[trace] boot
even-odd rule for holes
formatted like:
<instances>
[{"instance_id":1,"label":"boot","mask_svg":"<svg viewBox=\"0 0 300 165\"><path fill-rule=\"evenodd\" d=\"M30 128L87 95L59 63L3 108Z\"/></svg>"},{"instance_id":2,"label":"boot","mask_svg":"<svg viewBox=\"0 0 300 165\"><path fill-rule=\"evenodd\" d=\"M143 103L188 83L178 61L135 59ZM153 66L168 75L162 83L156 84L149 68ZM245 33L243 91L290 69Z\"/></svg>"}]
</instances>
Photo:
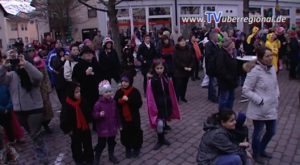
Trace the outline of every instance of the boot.
<instances>
[{"instance_id":1,"label":"boot","mask_svg":"<svg viewBox=\"0 0 300 165\"><path fill-rule=\"evenodd\" d=\"M128 158L128 159L132 157L132 155L131 148L127 148L126 146L126 158Z\"/></svg>"},{"instance_id":2,"label":"boot","mask_svg":"<svg viewBox=\"0 0 300 165\"><path fill-rule=\"evenodd\" d=\"M169 146L170 144L170 142L169 141L165 139L165 136L163 132L162 134L161 137L162 135L161 140L161 144Z\"/></svg>"},{"instance_id":3,"label":"boot","mask_svg":"<svg viewBox=\"0 0 300 165\"><path fill-rule=\"evenodd\" d=\"M134 149L133 153L132 154L133 157L136 158L140 155L140 149Z\"/></svg>"},{"instance_id":4,"label":"boot","mask_svg":"<svg viewBox=\"0 0 300 165\"><path fill-rule=\"evenodd\" d=\"M111 147L110 145L108 149L109 155L109 161L110 161L114 164L118 164L119 162L119 161L114 155L114 149L115 145L111 145Z\"/></svg>"},{"instance_id":5,"label":"boot","mask_svg":"<svg viewBox=\"0 0 300 165\"><path fill-rule=\"evenodd\" d=\"M158 142L156 144L153 148L153 150L157 150L161 148L163 145L164 137L163 133L157 133L158 138Z\"/></svg>"},{"instance_id":6,"label":"boot","mask_svg":"<svg viewBox=\"0 0 300 165\"><path fill-rule=\"evenodd\" d=\"M100 148L99 145L97 145L94 150L95 154L94 165L99 165L100 163L100 158L102 154L104 148Z\"/></svg>"}]
</instances>

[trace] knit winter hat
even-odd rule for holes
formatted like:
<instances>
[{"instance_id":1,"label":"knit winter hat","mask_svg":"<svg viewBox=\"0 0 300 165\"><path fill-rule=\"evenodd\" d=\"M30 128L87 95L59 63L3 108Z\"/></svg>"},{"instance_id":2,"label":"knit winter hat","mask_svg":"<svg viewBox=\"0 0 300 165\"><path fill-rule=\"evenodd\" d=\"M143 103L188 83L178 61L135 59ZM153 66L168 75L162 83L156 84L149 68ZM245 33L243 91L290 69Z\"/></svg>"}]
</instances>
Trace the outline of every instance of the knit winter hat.
<instances>
[{"instance_id":1,"label":"knit winter hat","mask_svg":"<svg viewBox=\"0 0 300 165\"><path fill-rule=\"evenodd\" d=\"M112 91L112 88L108 80L104 80L100 82L98 86L99 94L100 95L102 95L108 91Z\"/></svg>"},{"instance_id":2,"label":"knit winter hat","mask_svg":"<svg viewBox=\"0 0 300 165\"><path fill-rule=\"evenodd\" d=\"M109 41L111 44L114 44L113 40L109 37L106 37L103 41L103 46L102 44L103 48Z\"/></svg>"}]
</instances>

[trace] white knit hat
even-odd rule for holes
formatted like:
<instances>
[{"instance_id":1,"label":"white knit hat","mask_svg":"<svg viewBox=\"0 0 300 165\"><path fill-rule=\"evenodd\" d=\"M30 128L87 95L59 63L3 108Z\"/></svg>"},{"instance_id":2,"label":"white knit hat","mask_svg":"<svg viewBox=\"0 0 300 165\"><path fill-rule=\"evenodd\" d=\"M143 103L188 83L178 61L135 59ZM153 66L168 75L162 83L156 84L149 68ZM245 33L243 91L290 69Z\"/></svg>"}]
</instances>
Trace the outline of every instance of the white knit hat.
<instances>
[{"instance_id":1,"label":"white knit hat","mask_svg":"<svg viewBox=\"0 0 300 165\"><path fill-rule=\"evenodd\" d=\"M99 95L103 95L105 92L113 90L112 89L112 88L108 80L104 80L100 82L98 86L99 94Z\"/></svg>"},{"instance_id":2,"label":"white knit hat","mask_svg":"<svg viewBox=\"0 0 300 165\"><path fill-rule=\"evenodd\" d=\"M103 45L101 46L105 46L108 42L112 42L110 43L114 44L113 40L109 37L105 37L103 41Z\"/></svg>"}]
</instances>

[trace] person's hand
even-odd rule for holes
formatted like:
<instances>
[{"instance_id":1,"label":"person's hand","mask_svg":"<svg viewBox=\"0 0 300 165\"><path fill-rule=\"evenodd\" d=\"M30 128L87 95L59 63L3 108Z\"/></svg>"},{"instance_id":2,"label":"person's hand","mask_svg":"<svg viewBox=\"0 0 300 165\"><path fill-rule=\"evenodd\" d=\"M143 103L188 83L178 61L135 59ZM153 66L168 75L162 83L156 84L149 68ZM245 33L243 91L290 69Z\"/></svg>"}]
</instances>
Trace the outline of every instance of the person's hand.
<instances>
[{"instance_id":1,"label":"person's hand","mask_svg":"<svg viewBox=\"0 0 300 165\"><path fill-rule=\"evenodd\" d=\"M147 73L147 78L149 79L153 77L154 76L150 73Z\"/></svg>"},{"instance_id":2,"label":"person's hand","mask_svg":"<svg viewBox=\"0 0 300 165\"><path fill-rule=\"evenodd\" d=\"M93 69L94 68L90 67L88 69L87 67L86 74L87 75L94 75Z\"/></svg>"},{"instance_id":3,"label":"person's hand","mask_svg":"<svg viewBox=\"0 0 300 165\"><path fill-rule=\"evenodd\" d=\"M250 147L250 143L248 142L243 142L238 145L241 147L245 147L246 148Z\"/></svg>"},{"instance_id":4,"label":"person's hand","mask_svg":"<svg viewBox=\"0 0 300 165\"><path fill-rule=\"evenodd\" d=\"M102 111L98 114L102 117L106 114L104 113L106 112Z\"/></svg>"},{"instance_id":5,"label":"person's hand","mask_svg":"<svg viewBox=\"0 0 300 165\"><path fill-rule=\"evenodd\" d=\"M125 101L128 101L128 97L125 95L121 98Z\"/></svg>"},{"instance_id":6,"label":"person's hand","mask_svg":"<svg viewBox=\"0 0 300 165\"><path fill-rule=\"evenodd\" d=\"M61 61L65 61L66 60L64 56L62 56L61 59Z\"/></svg>"},{"instance_id":7,"label":"person's hand","mask_svg":"<svg viewBox=\"0 0 300 165\"><path fill-rule=\"evenodd\" d=\"M19 61L20 59L19 66L23 67L21 66L23 66L28 62L26 61L24 55L19 55Z\"/></svg>"},{"instance_id":8,"label":"person's hand","mask_svg":"<svg viewBox=\"0 0 300 165\"><path fill-rule=\"evenodd\" d=\"M247 150L246 149L247 158L249 159L253 159L253 157L251 153Z\"/></svg>"}]
</instances>

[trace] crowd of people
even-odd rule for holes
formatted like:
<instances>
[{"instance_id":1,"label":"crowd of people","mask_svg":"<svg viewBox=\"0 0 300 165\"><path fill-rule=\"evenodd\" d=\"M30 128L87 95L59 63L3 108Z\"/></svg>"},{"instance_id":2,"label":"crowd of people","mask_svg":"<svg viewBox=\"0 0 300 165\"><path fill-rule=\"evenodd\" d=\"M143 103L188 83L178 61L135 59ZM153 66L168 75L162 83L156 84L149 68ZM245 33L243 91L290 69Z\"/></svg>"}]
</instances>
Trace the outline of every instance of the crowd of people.
<instances>
[{"instance_id":1,"label":"crowd of people","mask_svg":"<svg viewBox=\"0 0 300 165\"><path fill-rule=\"evenodd\" d=\"M24 135L23 127L33 142L33 151L40 164L49 164L47 143L43 139L40 128L44 128L46 133L53 133L49 124L53 116L55 97L60 106L60 127L64 133L70 136L73 161L78 165L89 164L99 165L104 148L108 145L109 160L116 165L120 161L114 154L117 133L120 132L121 144L125 147L126 158L139 157L143 142L143 133L139 111L143 103L142 98L146 97L150 126L157 132L157 142L152 149L158 150L165 145L171 145L165 133L172 128L166 123L171 119L180 119L180 104L188 103L186 95L189 78L193 81L200 80L199 71L203 68L204 76L201 87L208 88L208 100L218 104L219 112L208 118L204 125L205 134L201 140L197 157L198 164L231 164L246 164L249 158L253 158L257 163L264 164L264 158L272 158L271 154L266 153L265 149L275 133L276 126L279 92L277 76L285 67L289 70L289 76L291 80L300 78L300 47L296 30L287 30L281 27L266 29L253 28L249 35L238 30L218 28L208 29L194 27L189 38L183 37L176 29L173 34L168 28L163 28L156 34L148 34L137 29L131 38L122 37L122 55L118 55L114 47L114 41L108 36L104 38L99 31L93 40L86 39L82 42L77 41L70 44L63 44L60 40L54 41L48 35L42 43L35 42L27 45L15 44L15 47L0 56L0 123L3 129L0 134L0 164L9 161L17 161L18 155L15 146L24 142L22 139ZM240 85L244 96L249 102L246 114L234 112L235 89ZM252 137L252 154L247 150L250 146L247 128L244 124L246 118L253 120L254 130ZM133 86L134 78L140 70L143 77L143 87L142 92ZM236 59L248 55L256 56L257 60L244 63ZM94 148L91 136L93 129L98 134L98 141ZM112 87L112 79L118 84L117 90ZM265 134L262 138L263 127L266 126Z\"/></svg>"}]
</instances>

